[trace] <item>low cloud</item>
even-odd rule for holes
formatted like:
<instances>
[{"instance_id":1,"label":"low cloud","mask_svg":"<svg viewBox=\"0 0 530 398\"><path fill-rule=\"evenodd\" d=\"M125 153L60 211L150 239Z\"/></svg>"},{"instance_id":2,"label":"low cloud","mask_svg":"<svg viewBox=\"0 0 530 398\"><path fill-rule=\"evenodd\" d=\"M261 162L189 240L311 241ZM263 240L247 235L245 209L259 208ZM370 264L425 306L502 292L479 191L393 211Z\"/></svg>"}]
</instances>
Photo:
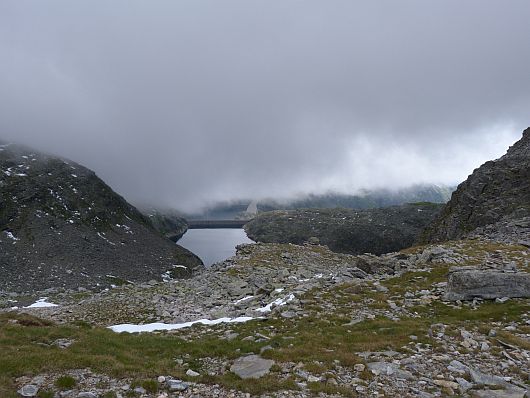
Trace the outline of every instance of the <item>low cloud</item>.
<instances>
[{"instance_id":1,"label":"low cloud","mask_svg":"<svg viewBox=\"0 0 530 398\"><path fill-rule=\"evenodd\" d=\"M527 75L530 68L530 6L527 1L404 1L352 2L288 1L178 1L49 1L45 3L8 0L0 4L0 137L66 156L91 168L127 199L190 210L212 201L243 197L284 197L300 193L333 190L352 193L361 188L400 187L423 182L457 184L484 161L500 156L530 123L530 80Z\"/></svg>"}]
</instances>

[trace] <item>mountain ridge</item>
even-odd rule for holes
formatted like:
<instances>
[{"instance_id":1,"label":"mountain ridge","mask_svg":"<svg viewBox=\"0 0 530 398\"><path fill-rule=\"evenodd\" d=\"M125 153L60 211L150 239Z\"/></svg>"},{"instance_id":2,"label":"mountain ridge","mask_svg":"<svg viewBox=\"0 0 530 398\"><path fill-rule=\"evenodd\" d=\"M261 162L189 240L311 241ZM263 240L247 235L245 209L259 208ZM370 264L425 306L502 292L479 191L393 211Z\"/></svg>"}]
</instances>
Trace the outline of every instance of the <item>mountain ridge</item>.
<instances>
[{"instance_id":1,"label":"mountain ridge","mask_svg":"<svg viewBox=\"0 0 530 398\"><path fill-rule=\"evenodd\" d=\"M117 194L92 171L70 160L39 152L27 147L14 144L1 144L0 149L0 274L0 290L21 291L42 290L52 288L81 287L99 289L129 280L138 281L162 278L162 274L172 269L172 265L185 265L187 272L182 273L190 276L191 270L202 264L196 256L161 236L138 210Z\"/></svg>"},{"instance_id":2,"label":"mountain ridge","mask_svg":"<svg viewBox=\"0 0 530 398\"><path fill-rule=\"evenodd\" d=\"M427 228L418 243L433 243L463 238L479 228L483 228L499 223L507 225L516 220L530 216L530 127L523 131L522 138L509 148L505 155L496 160L489 161L473 171L466 181L460 184L436 220ZM511 238L515 243L520 239L514 229ZM511 240L505 235L504 241Z\"/></svg>"}]
</instances>

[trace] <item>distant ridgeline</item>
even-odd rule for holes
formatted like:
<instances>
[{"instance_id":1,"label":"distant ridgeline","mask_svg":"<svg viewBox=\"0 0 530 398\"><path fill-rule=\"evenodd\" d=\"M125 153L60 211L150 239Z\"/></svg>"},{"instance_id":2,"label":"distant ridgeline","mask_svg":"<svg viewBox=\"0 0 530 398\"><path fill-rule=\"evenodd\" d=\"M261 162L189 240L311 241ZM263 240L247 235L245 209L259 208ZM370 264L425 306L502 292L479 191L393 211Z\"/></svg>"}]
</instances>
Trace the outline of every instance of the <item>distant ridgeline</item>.
<instances>
[{"instance_id":1,"label":"distant ridgeline","mask_svg":"<svg viewBox=\"0 0 530 398\"><path fill-rule=\"evenodd\" d=\"M242 218L248 212L249 204L256 204L256 211L263 212L277 210L289 210L307 208L330 208L367 209L421 202L445 203L450 199L455 187L421 184L397 190L384 189L372 190L366 190L356 195L351 195L331 193L318 195L313 194L297 199L282 201L270 199L253 202L249 200L240 200L216 204L199 213L186 215L185 219L194 219L225 220Z\"/></svg>"}]
</instances>

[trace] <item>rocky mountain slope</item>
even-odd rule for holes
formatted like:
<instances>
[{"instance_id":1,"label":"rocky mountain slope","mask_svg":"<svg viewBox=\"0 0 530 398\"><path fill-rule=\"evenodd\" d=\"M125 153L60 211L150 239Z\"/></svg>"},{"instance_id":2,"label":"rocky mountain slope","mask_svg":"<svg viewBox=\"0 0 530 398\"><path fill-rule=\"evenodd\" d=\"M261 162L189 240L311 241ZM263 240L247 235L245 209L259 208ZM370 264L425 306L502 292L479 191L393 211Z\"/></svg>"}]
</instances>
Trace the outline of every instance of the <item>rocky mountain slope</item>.
<instances>
[{"instance_id":1,"label":"rocky mountain slope","mask_svg":"<svg viewBox=\"0 0 530 398\"><path fill-rule=\"evenodd\" d=\"M418 203L374 209L362 210L338 209L303 209L262 213L245 225L245 230L250 238L258 242L302 244L312 238L317 238L319 243L326 245L333 251L352 254L370 253L379 254L395 251L411 246L423 229L431 222L441 209L443 205L430 203Z\"/></svg>"},{"instance_id":2,"label":"rocky mountain slope","mask_svg":"<svg viewBox=\"0 0 530 398\"><path fill-rule=\"evenodd\" d=\"M155 229L157 230L169 239L175 242L179 240L186 232L188 228L187 221L176 211L171 209L149 208L140 208L139 210L147 217Z\"/></svg>"},{"instance_id":3,"label":"rocky mountain slope","mask_svg":"<svg viewBox=\"0 0 530 398\"><path fill-rule=\"evenodd\" d=\"M514 144L503 157L497 160L487 162L472 173L467 180L458 186L451 199L438 217L427 229L421 240L423 242L438 242L461 238L480 228L482 232L488 234L497 233L496 239L511 240L518 242L530 242L530 128L524 131L521 140Z\"/></svg>"},{"instance_id":4,"label":"rocky mountain slope","mask_svg":"<svg viewBox=\"0 0 530 398\"><path fill-rule=\"evenodd\" d=\"M73 162L44 154L25 147L3 143L0 148L0 291L29 291L50 288L79 287L98 288L131 281L161 279L161 275L177 265L183 274L190 275L190 270L200 265L200 260L190 252L175 245L155 231L148 220L109 187L91 171Z\"/></svg>"}]
</instances>

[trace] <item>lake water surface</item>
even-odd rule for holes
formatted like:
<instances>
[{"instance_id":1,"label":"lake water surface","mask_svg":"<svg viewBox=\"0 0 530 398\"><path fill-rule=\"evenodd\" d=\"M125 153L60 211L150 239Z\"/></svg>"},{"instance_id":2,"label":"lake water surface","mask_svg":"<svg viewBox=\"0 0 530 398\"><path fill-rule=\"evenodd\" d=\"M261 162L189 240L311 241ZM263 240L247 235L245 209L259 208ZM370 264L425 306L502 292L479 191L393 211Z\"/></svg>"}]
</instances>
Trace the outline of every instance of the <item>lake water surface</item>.
<instances>
[{"instance_id":1,"label":"lake water surface","mask_svg":"<svg viewBox=\"0 0 530 398\"><path fill-rule=\"evenodd\" d=\"M255 243L248 238L243 229L192 229L187 231L181 239L177 243L182 246L191 251L201 258L205 266L210 266L215 263L222 261L234 255L236 251L235 247L240 244L245 243Z\"/></svg>"}]
</instances>

